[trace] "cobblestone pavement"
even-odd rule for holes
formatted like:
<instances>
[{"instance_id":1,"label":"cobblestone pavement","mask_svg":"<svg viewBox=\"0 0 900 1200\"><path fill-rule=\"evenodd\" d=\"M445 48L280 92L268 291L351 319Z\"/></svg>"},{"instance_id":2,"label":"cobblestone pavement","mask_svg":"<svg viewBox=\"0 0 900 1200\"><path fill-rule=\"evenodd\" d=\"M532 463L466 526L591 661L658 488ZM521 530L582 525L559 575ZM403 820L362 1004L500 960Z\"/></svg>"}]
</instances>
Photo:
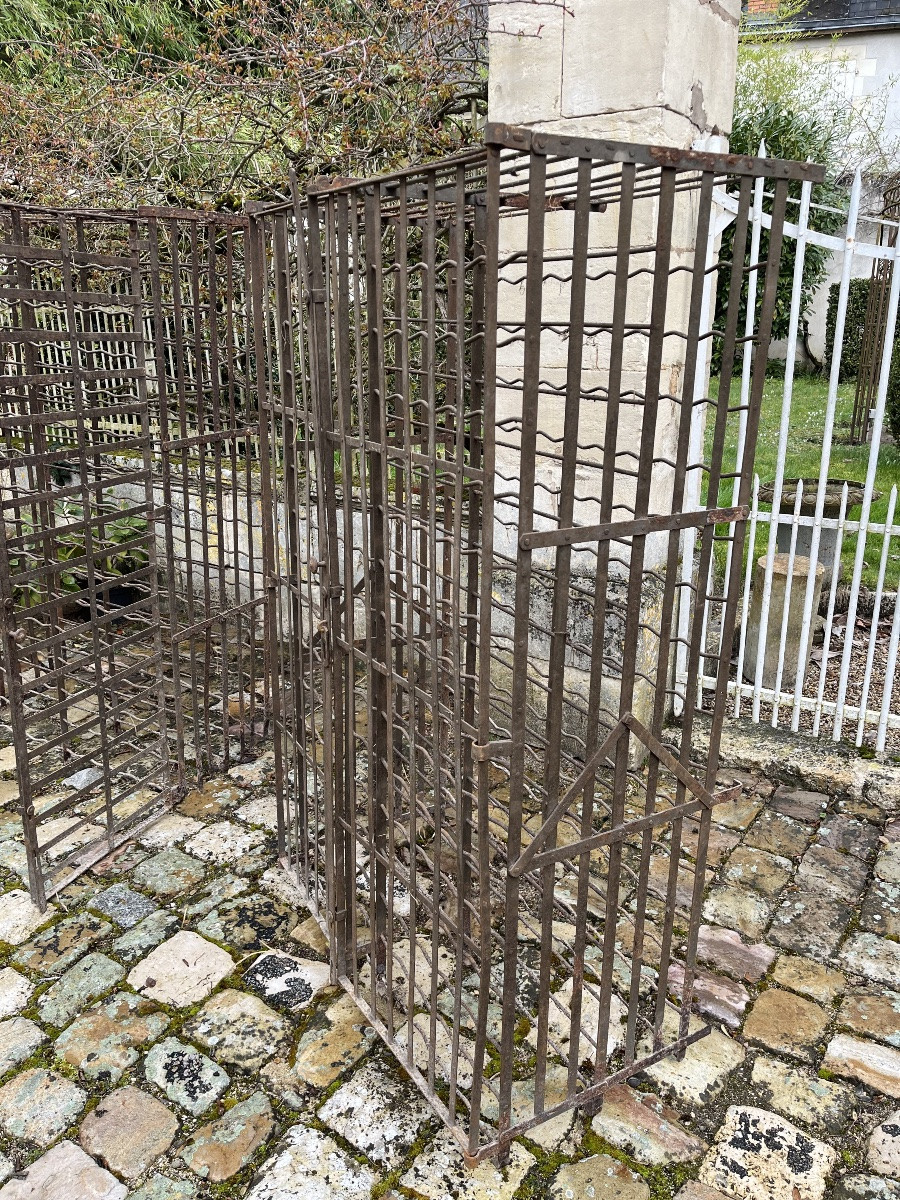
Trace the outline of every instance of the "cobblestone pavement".
<instances>
[{"instance_id":1,"label":"cobblestone pavement","mask_svg":"<svg viewBox=\"0 0 900 1200\"><path fill-rule=\"evenodd\" d=\"M300 1200L371 1197L478 1200L639 1200L677 1196L679 1200L889 1200L900 1195L900 804L893 811L780 787L744 774L742 797L719 809L710 851L716 870L705 902L696 1008L716 1027L679 1062L662 1062L631 1086L616 1088L594 1118L563 1117L516 1145L504 1173L487 1163L468 1175L452 1146L349 999L329 988L323 939L274 859L275 806L265 757L193 792L174 811L66 889L43 915L32 907L22 877L24 857L10 781L0 823L0 1200L193 1200L200 1197Z\"/></svg>"}]
</instances>

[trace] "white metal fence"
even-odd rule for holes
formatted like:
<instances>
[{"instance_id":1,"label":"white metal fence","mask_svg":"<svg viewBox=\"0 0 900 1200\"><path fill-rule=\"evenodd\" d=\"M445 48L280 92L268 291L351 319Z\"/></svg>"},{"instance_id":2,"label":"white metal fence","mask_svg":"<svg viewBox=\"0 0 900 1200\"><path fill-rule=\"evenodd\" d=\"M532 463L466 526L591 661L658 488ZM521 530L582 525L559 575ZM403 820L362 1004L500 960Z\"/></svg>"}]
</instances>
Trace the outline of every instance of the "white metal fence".
<instances>
[{"instance_id":1,"label":"white metal fence","mask_svg":"<svg viewBox=\"0 0 900 1200\"><path fill-rule=\"evenodd\" d=\"M900 752L900 689L896 685L900 614L897 596L900 549L896 479L900 479L900 451L886 435L885 412L900 289L897 246L859 241L861 181L858 173L851 188L844 235L817 232L816 215L835 212L814 202L810 183L793 202L794 220L784 228L796 251L783 383L768 379L766 389L781 388L780 411L764 408L745 562L713 562L712 571L743 571L740 633L734 648L730 690L734 715L881 751ZM859 456L859 477L830 483L834 451L842 432L841 407L852 408L852 399L841 395L840 380L851 280L861 264L891 259L887 323L875 405L870 413L870 440ZM796 355L801 329L803 270L810 244L833 253L841 269L830 374L817 385L804 378ZM793 469L803 456L798 440L799 390L821 389L823 402L817 470L812 474ZM737 208L737 198L718 191L719 216L710 235L704 329L712 330L719 243ZM760 242L769 223L761 178L756 185L747 291L748 333L752 332ZM695 397L692 462L700 462L707 405L703 403L706 380L700 380ZM696 533L685 532L682 583L696 583ZM676 688L686 686L687 649L681 641L676 662ZM750 355L744 355L739 402L746 406L750 381ZM699 470L692 473L689 507L699 505L702 483ZM815 571L804 562L822 563L824 582L819 598ZM710 615L706 644L712 649L718 638ZM686 633L688 604L681 605L682 639ZM701 677L701 692L714 686L714 679ZM774 464L764 461L774 437ZM897 223L866 216L877 227Z\"/></svg>"}]
</instances>

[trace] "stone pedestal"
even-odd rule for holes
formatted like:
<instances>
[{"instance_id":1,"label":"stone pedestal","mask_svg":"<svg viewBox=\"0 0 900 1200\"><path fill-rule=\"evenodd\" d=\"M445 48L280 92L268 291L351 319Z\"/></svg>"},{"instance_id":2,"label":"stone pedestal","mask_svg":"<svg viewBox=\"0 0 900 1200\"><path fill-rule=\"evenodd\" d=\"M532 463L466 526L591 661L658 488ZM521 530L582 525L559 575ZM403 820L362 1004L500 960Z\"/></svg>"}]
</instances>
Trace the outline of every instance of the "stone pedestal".
<instances>
[{"instance_id":1,"label":"stone pedestal","mask_svg":"<svg viewBox=\"0 0 900 1200\"><path fill-rule=\"evenodd\" d=\"M784 691L793 691L797 678L797 650L800 641L807 584L812 568L812 561L807 557L795 554L791 576L784 658L780 687ZM774 560L762 672L762 687L775 687L788 583L789 554L777 553ZM744 678L755 683L759 641L762 622L764 581L768 558L764 556L757 560L750 608L743 666ZM812 613L817 614L825 570L820 562L816 566ZM801 684L807 673L812 642L811 637L807 641L806 659L802 666Z\"/></svg>"}]
</instances>

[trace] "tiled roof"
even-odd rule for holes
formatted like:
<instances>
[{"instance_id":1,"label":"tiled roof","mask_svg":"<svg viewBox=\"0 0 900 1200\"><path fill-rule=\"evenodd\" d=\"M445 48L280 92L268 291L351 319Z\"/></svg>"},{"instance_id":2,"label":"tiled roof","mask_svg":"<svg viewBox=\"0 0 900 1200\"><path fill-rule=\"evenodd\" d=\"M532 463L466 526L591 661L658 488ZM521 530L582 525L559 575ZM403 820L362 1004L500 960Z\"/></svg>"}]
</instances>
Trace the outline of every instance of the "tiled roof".
<instances>
[{"instance_id":1,"label":"tiled roof","mask_svg":"<svg viewBox=\"0 0 900 1200\"><path fill-rule=\"evenodd\" d=\"M870 28L880 26L900 28L900 0L808 0L804 16L795 21L800 27L809 29L850 30L856 27ZM776 6L774 2L770 5L764 0L752 0L749 4L745 0L744 7L762 19L766 9Z\"/></svg>"}]
</instances>

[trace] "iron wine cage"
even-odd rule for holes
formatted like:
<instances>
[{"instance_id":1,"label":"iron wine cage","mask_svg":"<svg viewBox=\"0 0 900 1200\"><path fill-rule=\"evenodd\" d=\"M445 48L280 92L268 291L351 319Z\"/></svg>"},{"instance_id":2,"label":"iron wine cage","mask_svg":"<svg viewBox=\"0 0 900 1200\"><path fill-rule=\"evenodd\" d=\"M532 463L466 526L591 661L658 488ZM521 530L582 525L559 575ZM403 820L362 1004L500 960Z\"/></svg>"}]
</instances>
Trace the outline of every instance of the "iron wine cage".
<instances>
[{"instance_id":1,"label":"iron wine cage","mask_svg":"<svg viewBox=\"0 0 900 1200\"><path fill-rule=\"evenodd\" d=\"M250 754L266 732L260 456L244 254L246 218L163 209L124 213L50 210L3 204L0 208L0 504L0 597L3 607L2 683L15 750L27 855L3 861L29 881L33 897L41 906L80 872L126 840L182 793L183 787Z\"/></svg>"},{"instance_id":2,"label":"iron wine cage","mask_svg":"<svg viewBox=\"0 0 900 1200\"><path fill-rule=\"evenodd\" d=\"M249 214L257 373L270 492L272 710L280 804L279 846L328 936L333 969L473 1161L509 1151L511 1138L576 1105L589 1111L609 1089L707 1033L690 1009L712 807L732 793L714 791L741 571L725 568L741 560L786 204L819 167L592 141L488 125L485 148L373 180L337 182ZM674 695L673 650L687 650L680 749L666 749L662 729ZM729 247L720 253L711 235L714 187L737 198ZM771 223L757 245L747 238L756 178L766 179ZM691 737L701 706L712 722L708 756L701 768L691 761ZM679 570L682 531L696 538L696 568L682 581ZM747 354L754 360L747 402L731 387Z\"/></svg>"}]
</instances>

